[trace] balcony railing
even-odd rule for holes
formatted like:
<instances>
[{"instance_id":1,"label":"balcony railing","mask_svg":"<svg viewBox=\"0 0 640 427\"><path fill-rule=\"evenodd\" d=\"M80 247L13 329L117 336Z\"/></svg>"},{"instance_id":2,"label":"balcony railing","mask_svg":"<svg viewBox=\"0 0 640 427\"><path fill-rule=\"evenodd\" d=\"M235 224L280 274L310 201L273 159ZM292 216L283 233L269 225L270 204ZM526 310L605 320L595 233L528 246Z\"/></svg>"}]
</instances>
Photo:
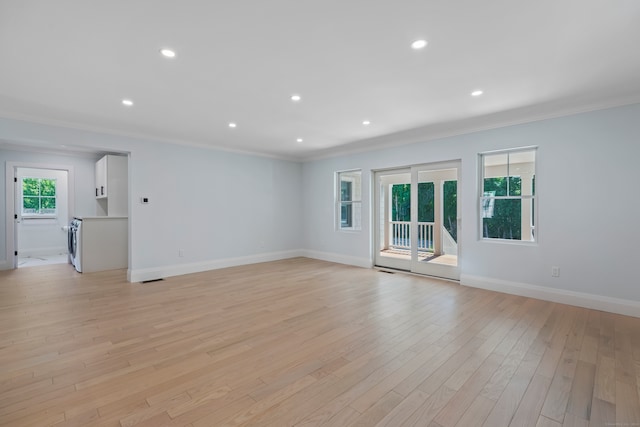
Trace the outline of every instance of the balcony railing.
<instances>
[{"instance_id":1,"label":"balcony railing","mask_svg":"<svg viewBox=\"0 0 640 427\"><path fill-rule=\"evenodd\" d=\"M411 239L410 228L411 222L405 221L390 221L391 232L390 245L391 247L399 249L411 249ZM418 222L418 240L417 245L418 251L425 251L434 252L434 236L433 234L434 222Z\"/></svg>"}]
</instances>

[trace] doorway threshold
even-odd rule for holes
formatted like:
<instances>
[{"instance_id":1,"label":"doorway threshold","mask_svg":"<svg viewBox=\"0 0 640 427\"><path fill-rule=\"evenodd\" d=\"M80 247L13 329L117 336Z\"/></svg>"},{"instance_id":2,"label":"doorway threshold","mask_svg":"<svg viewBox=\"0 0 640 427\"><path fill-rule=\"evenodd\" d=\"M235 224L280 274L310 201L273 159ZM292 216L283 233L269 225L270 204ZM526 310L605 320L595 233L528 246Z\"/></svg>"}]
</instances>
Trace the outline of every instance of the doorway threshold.
<instances>
[{"instance_id":1,"label":"doorway threshold","mask_svg":"<svg viewBox=\"0 0 640 427\"><path fill-rule=\"evenodd\" d=\"M383 273L394 274L396 273L409 275L417 277L435 279L453 283L454 284L460 284L460 281L448 278L437 276L418 273L407 270L391 268L382 266L374 265L373 269Z\"/></svg>"}]
</instances>

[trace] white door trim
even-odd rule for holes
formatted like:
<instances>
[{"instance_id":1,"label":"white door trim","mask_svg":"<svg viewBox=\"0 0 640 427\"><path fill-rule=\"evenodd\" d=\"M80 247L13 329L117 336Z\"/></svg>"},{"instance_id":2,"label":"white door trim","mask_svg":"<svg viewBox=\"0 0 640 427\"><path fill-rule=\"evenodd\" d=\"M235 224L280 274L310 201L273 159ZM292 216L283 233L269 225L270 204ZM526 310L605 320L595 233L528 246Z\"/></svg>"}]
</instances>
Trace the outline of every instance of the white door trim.
<instances>
[{"instance_id":1,"label":"white door trim","mask_svg":"<svg viewBox=\"0 0 640 427\"><path fill-rule=\"evenodd\" d=\"M15 243L15 203L16 197L14 180L17 176L17 168L29 168L67 171L68 191L68 217L66 223L74 216L75 200L75 183L74 170L73 166L43 163L13 162L7 161L5 169L5 193L6 219L5 223L6 231L6 257L4 269L15 269L17 266L15 252L16 248Z\"/></svg>"}]
</instances>

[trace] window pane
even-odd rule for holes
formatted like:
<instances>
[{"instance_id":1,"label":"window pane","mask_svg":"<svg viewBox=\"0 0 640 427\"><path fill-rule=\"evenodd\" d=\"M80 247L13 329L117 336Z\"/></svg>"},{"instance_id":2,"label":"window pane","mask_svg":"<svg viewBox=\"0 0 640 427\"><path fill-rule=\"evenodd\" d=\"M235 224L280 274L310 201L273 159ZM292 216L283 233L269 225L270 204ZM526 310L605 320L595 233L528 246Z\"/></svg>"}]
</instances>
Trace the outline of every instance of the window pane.
<instances>
[{"instance_id":1,"label":"window pane","mask_svg":"<svg viewBox=\"0 0 640 427\"><path fill-rule=\"evenodd\" d=\"M341 200L346 201L361 201L361 171L349 171L347 172L341 172L339 173Z\"/></svg>"},{"instance_id":2,"label":"window pane","mask_svg":"<svg viewBox=\"0 0 640 427\"><path fill-rule=\"evenodd\" d=\"M31 178L24 178L23 181L23 195L28 196L38 196L39 194L39 184L37 179Z\"/></svg>"},{"instance_id":3,"label":"window pane","mask_svg":"<svg viewBox=\"0 0 640 427\"><path fill-rule=\"evenodd\" d=\"M509 175L508 168L508 162L509 157L507 153L502 153L500 154L489 154L483 156L483 174L484 178L505 177Z\"/></svg>"},{"instance_id":4,"label":"window pane","mask_svg":"<svg viewBox=\"0 0 640 427\"><path fill-rule=\"evenodd\" d=\"M507 196L507 179L503 176L499 177L487 178L484 179L484 192L489 193L493 196Z\"/></svg>"},{"instance_id":5,"label":"window pane","mask_svg":"<svg viewBox=\"0 0 640 427\"><path fill-rule=\"evenodd\" d=\"M340 196L341 201L352 201L352 182L348 181L341 181L341 198Z\"/></svg>"},{"instance_id":6,"label":"window pane","mask_svg":"<svg viewBox=\"0 0 640 427\"><path fill-rule=\"evenodd\" d=\"M434 222L434 182L423 182L418 184L418 222Z\"/></svg>"},{"instance_id":7,"label":"window pane","mask_svg":"<svg viewBox=\"0 0 640 427\"><path fill-rule=\"evenodd\" d=\"M41 195L44 196L55 196L56 194L56 180L52 179L42 179L40 182L40 187Z\"/></svg>"},{"instance_id":8,"label":"window pane","mask_svg":"<svg viewBox=\"0 0 640 427\"><path fill-rule=\"evenodd\" d=\"M521 199L501 199L483 198L483 212L485 204L489 205L493 202L492 216L483 216L482 226L484 238L493 238L515 240L521 240Z\"/></svg>"},{"instance_id":9,"label":"window pane","mask_svg":"<svg viewBox=\"0 0 640 427\"><path fill-rule=\"evenodd\" d=\"M56 203L56 199L53 197L44 197L42 198L41 199L41 207L42 209L53 210L55 213ZM50 213L52 212L48 212L46 213Z\"/></svg>"},{"instance_id":10,"label":"window pane","mask_svg":"<svg viewBox=\"0 0 640 427\"><path fill-rule=\"evenodd\" d=\"M392 186L392 197L391 201L392 205L392 221L410 221L410 211L411 201L410 197L411 193L411 184L396 184Z\"/></svg>"},{"instance_id":11,"label":"window pane","mask_svg":"<svg viewBox=\"0 0 640 427\"><path fill-rule=\"evenodd\" d=\"M533 175L532 180L532 195L535 195L535 175Z\"/></svg>"},{"instance_id":12,"label":"window pane","mask_svg":"<svg viewBox=\"0 0 640 427\"><path fill-rule=\"evenodd\" d=\"M341 206L341 227L345 228L349 228L353 226L353 207L351 203L342 203Z\"/></svg>"},{"instance_id":13,"label":"window pane","mask_svg":"<svg viewBox=\"0 0 640 427\"><path fill-rule=\"evenodd\" d=\"M509 196L521 196L522 194L522 182L520 177L518 176L513 176L509 177Z\"/></svg>"},{"instance_id":14,"label":"window pane","mask_svg":"<svg viewBox=\"0 0 640 427\"><path fill-rule=\"evenodd\" d=\"M457 181L445 181L443 185L443 224L454 240L457 242Z\"/></svg>"},{"instance_id":15,"label":"window pane","mask_svg":"<svg viewBox=\"0 0 640 427\"><path fill-rule=\"evenodd\" d=\"M527 195L527 196L532 194L532 178L535 173L535 162L536 154L535 150L527 150L525 151L517 151L509 153L509 175L514 178L519 177L522 181L520 182L510 181L510 189L509 195ZM512 184L515 188L511 188Z\"/></svg>"},{"instance_id":16,"label":"window pane","mask_svg":"<svg viewBox=\"0 0 640 427\"><path fill-rule=\"evenodd\" d=\"M28 213L37 213L39 210L39 198L37 197L24 197L23 200L23 212Z\"/></svg>"}]
</instances>

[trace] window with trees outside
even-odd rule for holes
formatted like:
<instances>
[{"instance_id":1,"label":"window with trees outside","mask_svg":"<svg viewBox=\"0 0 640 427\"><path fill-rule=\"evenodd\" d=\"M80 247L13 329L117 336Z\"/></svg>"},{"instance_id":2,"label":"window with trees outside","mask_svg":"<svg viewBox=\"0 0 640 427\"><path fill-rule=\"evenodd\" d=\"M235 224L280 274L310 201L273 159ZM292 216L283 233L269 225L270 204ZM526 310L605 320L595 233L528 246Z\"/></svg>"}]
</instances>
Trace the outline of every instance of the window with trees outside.
<instances>
[{"instance_id":1,"label":"window with trees outside","mask_svg":"<svg viewBox=\"0 0 640 427\"><path fill-rule=\"evenodd\" d=\"M535 199L536 159L536 148L526 148L480 154L481 167L480 209L480 223L482 239L498 239L512 241L535 242L537 237L536 228L537 219Z\"/></svg>"},{"instance_id":2,"label":"window with trees outside","mask_svg":"<svg viewBox=\"0 0 640 427\"><path fill-rule=\"evenodd\" d=\"M361 213L362 207L361 194L362 190L361 179L361 170L337 172L336 205L337 230L350 230L354 231L361 230Z\"/></svg>"},{"instance_id":3,"label":"window with trees outside","mask_svg":"<svg viewBox=\"0 0 640 427\"><path fill-rule=\"evenodd\" d=\"M57 213L56 204L56 179L34 178L22 178L22 216L33 217L55 217Z\"/></svg>"}]
</instances>

